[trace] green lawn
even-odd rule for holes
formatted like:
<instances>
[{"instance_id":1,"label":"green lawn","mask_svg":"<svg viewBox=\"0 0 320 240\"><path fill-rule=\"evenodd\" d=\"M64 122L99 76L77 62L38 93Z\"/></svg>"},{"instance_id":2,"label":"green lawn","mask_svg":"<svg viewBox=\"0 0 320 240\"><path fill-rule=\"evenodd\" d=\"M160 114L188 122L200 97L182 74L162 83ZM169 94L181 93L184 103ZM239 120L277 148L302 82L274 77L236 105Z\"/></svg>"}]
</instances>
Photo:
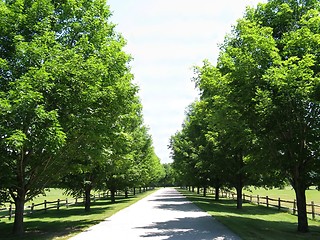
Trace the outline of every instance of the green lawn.
<instances>
[{"instance_id":1,"label":"green lawn","mask_svg":"<svg viewBox=\"0 0 320 240\"><path fill-rule=\"evenodd\" d=\"M283 189L274 188L272 189L250 187L243 191L246 195L250 195L257 196L255 195L263 196L267 196L271 198L276 198L276 199L280 198L286 200L292 200L296 199L294 190L289 186L288 186ZM320 191L316 190L315 186L310 188L310 189L306 191L306 196L308 204L309 203L313 200L315 204L319 204L320 206Z\"/></svg>"},{"instance_id":2,"label":"green lawn","mask_svg":"<svg viewBox=\"0 0 320 240\"><path fill-rule=\"evenodd\" d=\"M288 186L283 189L274 188L272 189L258 188L252 187L248 188L243 192L247 195L252 195L253 197L253 201L256 202L257 200L257 195L265 197L268 196L268 197L276 200L279 198L282 200L292 201L296 199L294 190L292 189L293 188ZM307 206L308 218L312 218L311 212L312 212L311 202L313 201L315 205L314 205L315 219L320 220L320 191L318 191L315 187L311 187L310 189L306 191ZM289 209L293 209L293 204L291 203L282 202L280 206L286 207ZM273 204L278 205L277 201L270 201L272 205Z\"/></svg>"},{"instance_id":3,"label":"green lawn","mask_svg":"<svg viewBox=\"0 0 320 240\"><path fill-rule=\"evenodd\" d=\"M189 192L185 190L180 190L186 197L202 209L206 211L238 235L245 240L257 240L255 239L268 240L298 239L313 240L320 240L320 222L309 220L310 232L305 234L301 234L297 232L297 217L285 212L279 212L273 209L245 203L242 210L236 209L236 201L229 199L222 199L216 202L212 196L207 197L203 197L194 193Z\"/></svg>"},{"instance_id":4,"label":"green lawn","mask_svg":"<svg viewBox=\"0 0 320 240\"><path fill-rule=\"evenodd\" d=\"M60 210L52 209L45 212L37 212L30 216L25 216L25 227L26 233L23 239L27 240L40 239L38 240L47 239L57 239L62 240L67 239L76 234L93 225L98 223L122 209L125 208L150 194L155 191L149 191L139 194L134 197L131 196L126 199L122 196L118 196L116 204L111 204L109 199L96 201L95 203L92 203L91 211L88 213L84 211L84 205L74 205L68 208L62 206ZM15 238L10 235L13 224L13 220L9 221L8 219L0 219L0 239L15 240L22 239L20 238ZM44 200L40 200L41 203ZM53 196L54 192L52 192Z\"/></svg>"},{"instance_id":5,"label":"green lawn","mask_svg":"<svg viewBox=\"0 0 320 240\"><path fill-rule=\"evenodd\" d=\"M36 204L45 202L44 201L44 200L49 201L55 201L59 199L61 200L65 200L67 198L72 198L72 197L65 194L64 195L64 190L57 188L50 188L45 191L45 195L40 195L35 198L31 201L27 203L25 204L27 205L31 205L32 203Z\"/></svg>"}]
</instances>

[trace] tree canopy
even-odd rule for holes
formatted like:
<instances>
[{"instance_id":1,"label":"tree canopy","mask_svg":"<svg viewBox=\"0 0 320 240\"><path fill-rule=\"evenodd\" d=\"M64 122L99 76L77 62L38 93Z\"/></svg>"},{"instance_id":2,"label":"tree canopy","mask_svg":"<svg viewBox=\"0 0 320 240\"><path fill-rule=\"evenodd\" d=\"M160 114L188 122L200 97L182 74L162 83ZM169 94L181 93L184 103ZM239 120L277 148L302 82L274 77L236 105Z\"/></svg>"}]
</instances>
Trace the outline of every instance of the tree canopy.
<instances>
[{"instance_id":1,"label":"tree canopy","mask_svg":"<svg viewBox=\"0 0 320 240\"><path fill-rule=\"evenodd\" d=\"M151 151L151 142L144 127L140 101L138 97L138 87L134 84L129 64L131 57L122 50L126 43L121 35L114 30L114 25L109 20L111 14L105 0L50 1L46 0L2 0L0 4L0 164L2 170L0 177L1 196L7 196L8 192L15 203L15 219L13 233L23 234L23 211L25 202L42 193L43 189L59 179L63 179L66 188L75 192L86 192L86 197L90 199L90 190L108 185L107 176L113 169L117 169L116 176L125 176L125 184L132 182L129 178L140 151ZM160 163L158 158L146 153L144 161L146 166L155 166ZM137 142L133 141L139 131L143 132ZM155 178L151 177L142 182L146 185ZM150 143L145 150L139 150L146 142ZM145 172L152 175L150 168ZM131 154L131 148L137 149Z\"/></svg>"},{"instance_id":2,"label":"tree canopy","mask_svg":"<svg viewBox=\"0 0 320 240\"><path fill-rule=\"evenodd\" d=\"M277 0L271 0L267 3L259 5L255 8L248 8L243 18L238 20L231 33L225 37L225 41L220 47L220 52L216 67L205 61L202 67L196 67L195 85L200 89L200 100L206 109L205 114L197 121L197 125L206 120L206 126L200 126L208 137L205 141L217 144L215 150L221 149L222 156L213 154L207 160L203 157L197 159L195 164L205 160L212 164L218 162L218 158L222 157L225 162L219 164L224 170L224 177L229 172L238 177L239 189L253 181L260 185L277 186L283 181L289 181L296 193L298 212L298 231L303 232L308 231L306 208L305 190L312 185L318 185L320 168L319 161L319 88L320 84L319 71L319 12L320 8L319 1ZM175 141L172 145L174 164L181 171L183 164L189 162L188 158L180 154L180 141ZM184 145L185 152L193 148L195 137ZM227 177L225 183L237 188L238 195L241 194L233 180ZM189 126L185 124L181 132L175 135L174 140L186 131ZM212 176L218 174L211 171Z\"/></svg>"}]
</instances>

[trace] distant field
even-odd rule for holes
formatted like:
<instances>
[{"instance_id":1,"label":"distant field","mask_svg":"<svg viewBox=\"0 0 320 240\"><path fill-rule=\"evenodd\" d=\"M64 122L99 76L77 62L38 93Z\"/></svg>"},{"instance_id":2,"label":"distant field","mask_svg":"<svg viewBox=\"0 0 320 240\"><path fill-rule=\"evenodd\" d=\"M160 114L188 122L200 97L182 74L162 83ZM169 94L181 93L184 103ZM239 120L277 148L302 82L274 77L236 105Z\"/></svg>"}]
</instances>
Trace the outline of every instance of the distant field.
<instances>
[{"instance_id":1,"label":"distant field","mask_svg":"<svg viewBox=\"0 0 320 240\"><path fill-rule=\"evenodd\" d=\"M261 201L266 205L266 200L260 197L267 197L270 199L275 199L272 201L270 200L269 203L276 206L278 205L278 199L281 198L281 207L287 208L291 212L293 212L293 206L296 210L296 205L292 202L296 199L294 190L289 186L282 189L275 188L271 189L257 188L251 187L245 191L244 189L244 194L248 195L252 195L252 198L255 203L257 202L257 195L259 195ZM308 217L320 220L320 192L315 187L311 187L310 189L306 191L307 207ZM291 202L285 202L289 200ZM312 201L314 205L312 207ZM248 198L245 199L248 200Z\"/></svg>"},{"instance_id":2,"label":"distant field","mask_svg":"<svg viewBox=\"0 0 320 240\"><path fill-rule=\"evenodd\" d=\"M49 201L55 201L59 199L61 200L65 200L66 198L70 198L72 197L64 194L64 190L56 188L50 188L45 191L45 195L40 195L35 198L31 201L25 203L27 204L24 205L28 206L32 204L32 203L36 204L45 202L44 201L44 200ZM4 206L8 208L10 204L6 202Z\"/></svg>"},{"instance_id":3,"label":"distant field","mask_svg":"<svg viewBox=\"0 0 320 240\"><path fill-rule=\"evenodd\" d=\"M38 196L34 199L26 204L27 205L32 204L30 203L34 203L36 204L44 202L44 200L51 201L55 201L59 199L62 200L66 200L64 199L69 198L71 197L65 194L64 195L64 190L56 188L51 188L45 191L45 195L40 195Z\"/></svg>"},{"instance_id":4,"label":"distant field","mask_svg":"<svg viewBox=\"0 0 320 240\"><path fill-rule=\"evenodd\" d=\"M294 190L289 186L288 186L283 189L274 188L272 189L257 188L253 187L248 188L248 190L244 190L245 195L250 195L257 196L255 195L263 196L267 196L271 198L280 198L284 200L292 200L296 199ZM319 204L320 206L320 191L316 190L316 188L315 187L311 187L309 191L308 189L306 192L307 203L309 203L313 200L315 204Z\"/></svg>"}]
</instances>

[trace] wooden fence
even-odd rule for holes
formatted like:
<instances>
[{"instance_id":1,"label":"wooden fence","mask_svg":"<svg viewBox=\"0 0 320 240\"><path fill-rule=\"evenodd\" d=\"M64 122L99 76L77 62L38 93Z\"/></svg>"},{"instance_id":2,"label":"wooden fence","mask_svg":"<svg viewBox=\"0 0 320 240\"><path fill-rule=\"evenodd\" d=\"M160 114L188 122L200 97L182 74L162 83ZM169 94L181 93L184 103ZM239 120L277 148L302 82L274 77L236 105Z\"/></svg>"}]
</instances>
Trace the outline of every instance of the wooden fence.
<instances>
[{"instance_id":1,"label":"wooden fence","mask_svg":"<svg viewBox=\"0 0 320 240\"><path fill-rule=\"evenodd\" d=\"M35 213L33 212L40 211L45 211L45 212L50 209L55 209L59 210L62 206L67 208L71 205L82 203L86 200L83 196L78 198L67 198L64 200L59 199L55 201L49 201L45 200L43 201L45 202L36 204L32 203L31 205L27 206L25 206L24 213L25 215ZM14 210L15 212L14 206L11 202L9 206L9 207L4 208L0 208L0 219L3 218L8 218L10 221L13 216L14 218ZM109 192L103 192L105 193L100 193L92 195L91 196L91 200L94 202L101 199L105 199L109 197ZM124 193L122 191L118 191L115 195L120 195Z\"/></svg>"},{"instance_id":2,"label":"wooden fence","mask_svg":"<svg viewBox=\"0 0 320 240\"><path fill-rule=\"evenodd\" d=\"M296 200L285 200L278 198L271 198L267 196L263 196L255 195L257 196L243 194L242 198L244 202L253 203L251 204L263 205L263 206L275 208L279 211L288 211L295 215L297 214L297 207ZM320 205L314 203L312 200L310 204L306 203L307 210L307 214L313 219L317 219L315 218L320 217ZM237 196L237 194L233 192L229 191L221 191L221 197L230 198L235 200Z\"/></svg>"}]
</instances>

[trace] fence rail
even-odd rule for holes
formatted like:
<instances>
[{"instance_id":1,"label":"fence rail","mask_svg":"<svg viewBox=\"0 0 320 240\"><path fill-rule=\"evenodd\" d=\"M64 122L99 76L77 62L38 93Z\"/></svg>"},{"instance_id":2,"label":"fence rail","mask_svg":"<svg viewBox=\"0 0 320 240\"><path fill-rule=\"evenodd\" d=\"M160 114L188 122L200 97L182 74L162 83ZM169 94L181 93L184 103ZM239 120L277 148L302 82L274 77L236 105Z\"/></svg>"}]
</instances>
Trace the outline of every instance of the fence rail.
<instances>
[{"instance_id":1,"label":"fence rail","mask_svg":"<svg viewBox=\"0 0 320 240\"><path fill-rule=\"evenodd\" d=\"M243 194L242 199L245 203L246 202L259 205L265 205L266 207L270 207L278 209L280 211L288 211L296 215L298 210L297 209L297 205L296 200L286 200L278 198L271 198L267 196L251 195ZM320 206L319 204L315 204L312 200L310 204L306 204L307 209L307 213L313 219L315 219L320 216ZM235 200L237 196L237 194L233 192L229 191L221 191L221 197L231 198Z\"/></svg>"},{"instance_id":2,"label":"fence rail","mask_svg":"<svg viewBox=\"0 0 320 240\"><path fill-rule=\"evenodd\" d=\"M42 211L46 211L50 209L55 209L59 210L60 208L65 206L67 208L71 205L72 205L85 202L85 197L79 197L77 198L70 198L62 199L64 200L59 199L55 201L50 201L44 200L44 202L35 204L33 202L31 205L25 206L24 211L24 215L32 214L35 212ZM10 221L14 216L14 206L11 202L9 206L4 208L0 208L0 219L4 218L8 218ZM109 191L106 192L100 193L99 193L91 195L91 199L94 203L96 200L105 199L109 197ZM123 195L125 191L118 191L117 190L116 195Z\"/></svg>"}]
</instances>

